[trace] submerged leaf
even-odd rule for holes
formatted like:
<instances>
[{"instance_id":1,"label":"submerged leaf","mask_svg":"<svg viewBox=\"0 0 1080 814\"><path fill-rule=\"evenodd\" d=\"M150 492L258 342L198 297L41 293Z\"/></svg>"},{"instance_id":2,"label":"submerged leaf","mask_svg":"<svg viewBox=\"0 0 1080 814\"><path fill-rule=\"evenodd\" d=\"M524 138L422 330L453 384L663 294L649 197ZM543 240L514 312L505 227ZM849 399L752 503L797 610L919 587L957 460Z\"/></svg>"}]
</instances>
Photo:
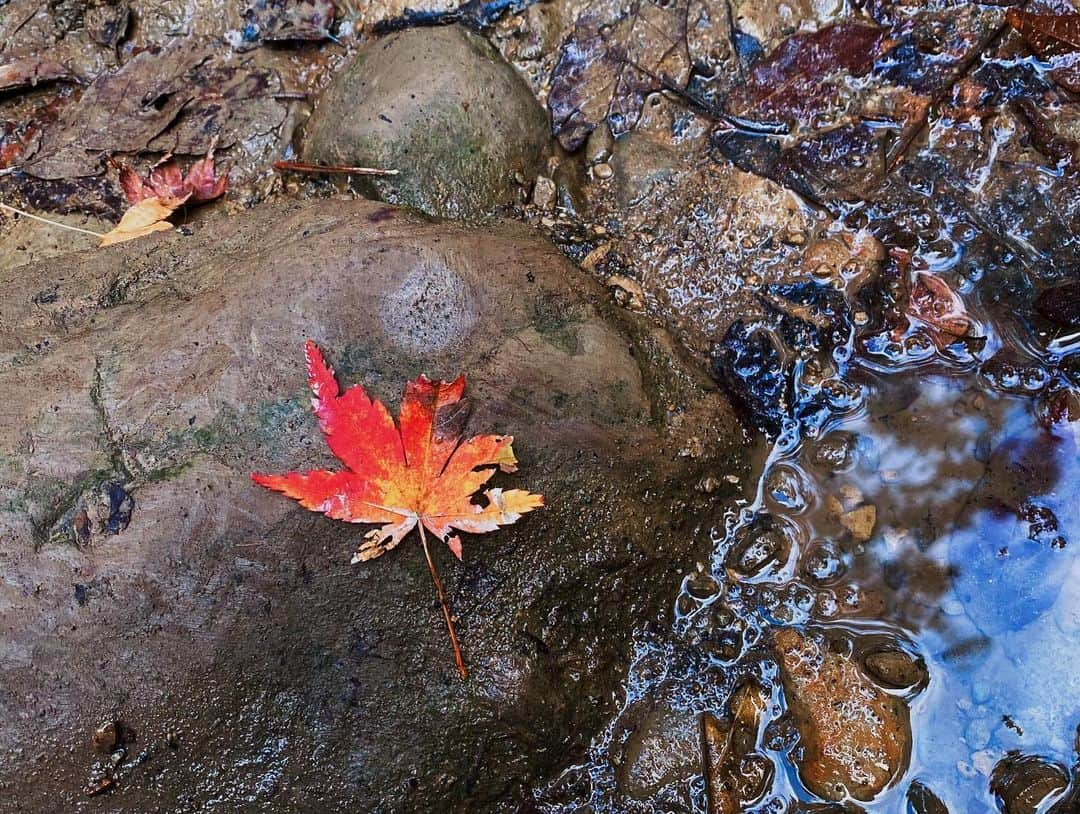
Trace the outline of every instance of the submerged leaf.
<instances>
[{"instance_id":1,"label":"submerged leaf","mask_svg":"<svg viewBox=\"0 0 1080 814\"><path fill-rule=\"evenodd\" d=\"M1038 57L1052 65L1051 76L1063 87L1075 93L1080 92L1080 13L1054 14L1033 13L1013 7L1007 14L1008 23L1021 35Z\"/></svg>"},{"instance_id":2,"label":"submerged leaf","mask_svg":"<svg viewBox=\"0 0 1080 814\"><path fill-rule=\"evenodd\" d=\"M929 327L931 338L938 347L942 348L967 335L971 326L971 321L959 296L937 275L921 270L915 270L907 310L908 315L917 319Z\"/></svg>"},{"instance_id":3,"label":"submerged leaf","mask_svg":"<svg viewBox=\"0 0 1080 814\"><path fill-rule=\"evenodd\" d=\"M732 115L762 121L779 121L793 124L805 122L838 102L847 91L844 83L848 77L865 75L872 67L875 61L895 45L895 41L889 39L885 29L859 23L846 22L828 26L816 32L792 35L751 71L746 85L729 99L727 109Z\"/></svg>"}]
</instances>

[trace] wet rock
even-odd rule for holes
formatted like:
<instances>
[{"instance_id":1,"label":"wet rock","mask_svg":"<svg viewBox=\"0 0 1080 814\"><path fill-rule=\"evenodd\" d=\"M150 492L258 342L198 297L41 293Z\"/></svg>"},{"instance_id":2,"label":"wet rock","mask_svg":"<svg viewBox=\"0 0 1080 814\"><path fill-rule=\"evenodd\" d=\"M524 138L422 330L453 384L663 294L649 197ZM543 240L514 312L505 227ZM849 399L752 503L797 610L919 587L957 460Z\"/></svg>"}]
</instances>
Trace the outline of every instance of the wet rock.
<instances>
[{"instance_id":1,"label":"wet rock","mask_svg":"<svg viewBox=\"0 0 1080 814\"><path fill-rule=\"evenodd\" d=\"M113 719L95 729L91 737L91 743L95 751L102 754L112 754L128 744L134 743L137 739L137 734L134 729L117 719Z\"/></svg>"},{"instance_id":2,"label":"wet rock","mask_svg":"<svg viewBox=\"0 0 1080 814\"><path fill-rule=\"evenodd\" d=\"M399 170L396 178L358 180L363 194L446 218L476 218L487 214L494 208L517 200L516 172L531 181L540 172L542 155L548 139L546 117L526 84L484 39L457 26L406 30L369 43L323 94L306 127L302 151L305 160L339 165L370 166Z\"/></svg>"},{"instance_id":3,"label":"wet rock","mask_svg":"<svg viewBox=\"0 0 1080 814\"><path fill-rule=\"evenodd\" d=\"M991 776L990 788L996 799L1002 814L1037 814L1049 800L1058 795L1069 786L1069 776L1064 767L1035 756L1010 754L997 763Z\"/></svg>"},{"instance_id":4,"label":"wet rock","mask_svg":"<svg viewBox=\"0 0 1080 814\"><path fill-rule=\"evenodd\" d=\"M119 724L115 721L110 721L95 730L92 736L92 745L96 751L107 754L112 752L121 742Z\"/></svg>"},{"instance_id":5,"label":"wet rock","mask_svg":"<svg viewBox=\"0 0 1080 814\"><path fill-rule=\"evenodd\" d=\"M31 265L0 279L0 389L7 395L0 430L0 629L0 739L10 750L0 762L0 782L21 811L72 809L85 792L85 750L69 750L72 733L92 733L118 698L141 729L183 744L180 761L164 746L128 763L109 796L121 811L270 807L283 810L492 811L530 799L532 788L580 753L613 713L637 621L660 613L709 542L685 531L684 516L708 518L734 489L726 480L712 497L694 489L706 473L742 471L741 434L721 395L687 365L666 336L610 301L607 293L526 228L502 223L479 231L440 224L383 204L337 199L252 208L241 218L210 214L188 237L172 233ZM359 382L395 410L404 382L422 372L443 378L466 372L474 411L470 430L514 433L522 471L500 481L545 493L548 506L502 532L473 540L461 565L447 551L435 551L472 677L458 679L423 556L408 542L367 568L348 565L361 529L312 514L250 483L249 472L333 466L308 405L301 344L308 336L320 342L344 384ZM122 534L102 534L83 547L45 534L97 484L119 483L136 505ZM699 440L699 457L678 456L691 435Z\"/></svg>"},{"instance_id":6,"label":"wet rock","mask_svg":"<svg viewBox=\"0 0 1080 814\"><path fill-rule=\"evenodd\" d=\"M730 716L720 719L706 713L702 717L702 731L706 784L710 814L737 814L761 799L771 782L773 773L773 763L757 750L757 741L762 717L770 698L760 685L749 683L736 690L730 700Z\"/></svg>"},{"instance_id":7,"label":"wet rock","mask_svg":"<svg viewBox=\"0 0 1080 814\"><path fill-rule=\"evenodd\" d=\"M858 447L858 438L855 434L845 431L834 431L824 436L814 444L810 457L814 464L828 472L837 473L848 471L855 465Z\"/></svg>"},{"instance_id":8,"label":"wet rock","mask_svg":"<svg viewBox=\"0 0 1080 814\"><path fill-rule=\"evenodd\" d=\"M741 319L731 325L720 342L710 353L713 373L756 428L773 436L778 435L789 410L790 384L785 374L780 350L771 333L762 329L751 329Z\"/></svg>"},{"instance_id":9,"label":"wet rock","mask_svg":"<svg viewBox=\"0 0 1080 814\"><path fill-rule=\"evenodd\" d=\"M907 814L949 814L947 807L929 788L919 781L914 781L909 787L907 794Z\"/></svg>"},{"instance_id":10,"label":"wet rock","mask_svg":"<svg viewBox=\"0 0 1080 814\"><path fill-rule=\"evenodd\" d=\"M787 628L777 632L775 637L786 701L800 735L801 754L797 761L801 780L811 792L827 800L843 800L848 796L859 801L869 801L899 777L907 766L911 748L911 732L908 708L904 701L886 693L867 679L849 657L832 652L817 640Z\"/></svg>"},{"instance_id":11,"label":"wet rock","mask_svg":"<svg viewBox=\"0 0 1080 814\"><path fill-rule=\"evenodd\" d=\"M838 518L841 525L851 533L853 539L857 542L866 542L872 537L877 515L876 508L872 503L858 507L850 511L842 513Z\"/></svg>"},{"instance_id":12,"label":"wet rock","mask_svg":"<svg viewBox=\"0 0 1080 814\"><path fill-rule=\"evenodd\" d=\"M634 799L647 800L663 787L684 777L696 768L699 747L698 730L692 714L659 704L641 721L627 740L618 774L619 788Z\"/></svg>"},{"instance_id":13,"label":"wet rock","mask_svg":"<svg viewBox=\"0 0 1080 814\"><path fill-rule=\"evenodd\" d=\"M803 276L799 261L802 247L784 241L789 234L805 234L815 228L814 220L796 198L780 186L726 164L713 162L707 154L707 122L658 93L647 98L638 127L611 145L611 154L599 166L610 165L612 179L588 185L588 215L599 223L617 222L620 228L615 248L641 276L650 310L690 346L705 353L736 319L752 322L767 312L756 297L760 286L795 281ZM597 145L596 158L604 154Z\"/></svg>"},{"instance_id":14,"label":"wet rock","mask_svg":"<svg viewBox=\"0 0 1080 814\"><path fill-rule=\"evenodd\" d=\"M811 488L803 474L797 468L787 464L777 464L770 469L766 481L767 492L771 499L784 508L793 512L799 512L805 510L812 496Z\"/></svg>"},{"instance_id":15,"label":"wet rock","mask_svg":"<svg viewBox=\"0 0 1080 814\"><path fill-rule=\"evenodd\" d=\"M545 176L538 176L535 182L532 195L532 201L534 205L543 210L550 210L554 208L556 200L557 191L556 186L553 180Z\"/></svg>"},{"instance_id":16,"label":"wet rock","mask_svg":"<svg viewBox=\"0 0 1080 814\"><path fill-rule=\"evenodd\" d=\"M1071 282L1044 290L1034 299L1034 306L1038 313L1060 326L1074 331L1080 328L1080 282Z\"/></svg>"},{"instance_id":17,"label":"wet rock","mask_svg":"<svg viewBox=\"0 0 1080 814\"><path fill-rule=\"evenodd\" d=\"M927 683L928 675L925 663L905 652L898 650L882 650L867 655L864 659L865 669L873 678L886 687L894 689L904 689Z\"/></svg>"},{"instance_id":18,"label":"wet rock","mask_svg":"<svg viewBox=\"0 0 1080 814\"><path fill-rule=\"evenodd\" d=\"M769 570L778 569L782 563L786 562L797 547L793 528L778 517L770 514L761 514L743 528L738 531L732 547L726 559L726 566L742 577L756 577Z\"/></svg>"},{"instance_id":19,"label":"wet rock","mask_svg":"<svg viewBox=\"0 0 1080 814\"><path fill-rule=\"evenodd\" d=\"M91 38L101 46L114 49L125 36L128 30L130 22L130 8L126 3L104 4L89 7L85 13L84 22L85 27Z\"/></svg>"},{"instance_id":20,"label":"wet rock","mask_svg":"<svg viewBox=\"0 0 1080 814\"><path fill-rule=\"evenodd\" d=\"M641 284L628 276L619 274L608 277L605 283L612 292L613 297L618 304L633 311L644 311L645 305L644 293Z\"/></svg>"}]
</instances>

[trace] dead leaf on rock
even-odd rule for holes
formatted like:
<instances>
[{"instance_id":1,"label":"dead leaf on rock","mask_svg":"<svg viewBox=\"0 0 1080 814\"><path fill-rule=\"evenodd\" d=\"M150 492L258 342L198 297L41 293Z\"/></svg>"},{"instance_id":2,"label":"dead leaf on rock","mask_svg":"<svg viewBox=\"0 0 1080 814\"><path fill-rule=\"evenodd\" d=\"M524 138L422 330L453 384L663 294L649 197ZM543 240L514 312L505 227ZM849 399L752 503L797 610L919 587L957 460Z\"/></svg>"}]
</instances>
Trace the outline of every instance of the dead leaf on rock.
<instances>
[{"instance_id":1,"label":"dead leaf on rock","mask_svg":"<svg viewBox=\"0 0 1080 814\"><path fill-rule=\"evenodd\" d=\"M915 270L906 313L928 326L931 338L939 348L943 348L968 334L972 324L961 299L940 277L927 271Z\"/></svg>"},{"instance_id":2,"label":"dead leaf on rock","mask_svg":"<svg viewBox=\"0 0 1080 814\"><path fill-rule=\"evenodd\" d=\"M1006 18L1011 26L1020 34L1039 58L1049 63L1053 79L1066 89L1074 93L1080 93L1080 13L1049 14L1035 13L1012 7L1007 13Z\"/></svg>"},{"instance_id":3,"label":"dead leaf on rock","mask_svg":"<svg viewBox=\"0 0 1080 814\"><path fill-rule=\"evenodd\" d=\"M227 148L240 141L271 132L282 124L286 115L286 107L273 97L282 89L280 77L276 71L257 67L250 60L234 63L208 62L194 69L191 79L197 91L174 124L147 144L149 151L187 155L199 155L207 152L213 140L219 148Z\"/></svg>"},{"instance_id":4,"label":"dead leaf on rock","mask_svg":"<svg viewBox=\"0 0 1080 814\"><path fill-rule=\"evenodd\" d=\"M151 197L168 198L182 198L193 203L208 202L221 196L228 188L228 175L217 176L212 147L205 157L193 163L185 176L176 160L168 155L155 165L145 179L128 166L114 162L119 169L119 182L128 201L134 204Z\"/></svg>"},{"instance_id":5,"label":"dead leaf on rock","mask_svg":"<svg viewBox=\"0 0 1080 814\"><path fill-rule=\"evenodd\" d=\"M576 150L599 123L606 120L614 136L628 132L637 124L646 95L667 85L682 87L686 82L691 65L687 43L688 0L681 0L665 5L646 0L641 0L631 12L614 20L604 19L594 13L587 13L578 19L573 32L563 45L554 69L548 103L551 111L553 133L566 150Z\"/></svg>"},{"instance_id":6,"label":"dead leaf on rock","mask_svg":"<svg viewBox=\"0 0 1080 814\"><path fill-rule=\"evenodd\" d=\"M166 219L185 202L186 198L165 198L151 197L142 200L126 211L117 226L103 237L99 246L103 247L138 238L154 232L171 230L173 226Z\"/></svg>"},{"instance_id":7,"label":"dead leaf on rock","mask_svg":"<svg viewBox=\"0 0 1080 814\"><path fill-rule=\"evenodd\" d=\"M280 78L275 71L258 69L244 61L221 62L210 47L187 40L158 53L144 51L118 70L98 76L75 103L65 109L56 123L45 130L37 151L27 155L21 168L34 177L52 179L99 175L104 154L154 152L194 155L206 153L215 139L221 148L272 131L283 123L287 108L272 97L280 88Z\"/></svg>"},{"instance_id":8,"label":"dead leaf on rock","mask_svg":"<svg viewBox=\"0 0 1080 814\"><path fill-rule=\"evenodd\" d=\"M31 56L12 60L0 66L0 91L5 91L35 86L42 83L62 79L72 78L71 72L63 65L53 60L43 57Z\"/></svg>"},{"instance_id":9,"label":"dead leaf on rock","mask_svg":"<svg viewBox=\"0 0 1080 814\"><path fill-rule=\"evenodd\" d=\"M332 0L256 0L244 11L243 18L254 30L254 37L266 41L315 41L331 38L329 29L334 20L335 6Z\"/></svg>"},{"instance_id":10,"label":"dead leaf on rock","mask_svg":"<svg viewBox=\"0 0 1080 814\"><path fill-rule=\"evenodd\" d=\"M791 36L752 69L746 83L728 99L726 110L733 116L764 122L776 122L817 129L814 119L829 109L841 106L850 91L847 86L849 79L867 74L877 59L889 51L896 43L888 37L888 30L860 23L846 22L832 25L815 32Z\"/></svg>"},{"instance_id":11,"label":"dead leaf on rock","mask_svg":"<svg viewBox=\"0 0 1080 814\"><path fill-rule=\"evenodd\" d=\"M152 139L168 128L200 89L191 73L210 57L210 49L188 42L183 42L175 47L156 53L149 51L140 54L116 71L100 75L89 86L78 101L65 109L56 124L45 130L39 150L21 167L28 173L40 178L53 179L97 175L101 168L101 155L105 152L139 152L145 150Z\"/></svg>"}]
</instances>

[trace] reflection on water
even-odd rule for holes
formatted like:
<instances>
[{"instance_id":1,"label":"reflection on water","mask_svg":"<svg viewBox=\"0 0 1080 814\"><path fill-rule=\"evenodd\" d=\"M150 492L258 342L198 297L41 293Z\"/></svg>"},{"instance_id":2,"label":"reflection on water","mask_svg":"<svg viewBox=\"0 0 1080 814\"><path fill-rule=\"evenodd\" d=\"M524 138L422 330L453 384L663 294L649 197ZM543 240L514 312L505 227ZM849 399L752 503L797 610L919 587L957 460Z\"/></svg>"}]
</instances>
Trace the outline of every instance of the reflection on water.
<instances>
[{"instance_id":1,"label":"reflection on water","mask_svg":"<svg viewBox=\"0 0 1080 814\"><path fill-rule=\"evenodd\" d=\"M862 368L848 377L864 394L859 406L802 440L791 430L767 454L756 495L716 534L713 560L686 578L676 603L673 629L652 626L643 633L621 712L594 746L591 762L567 771L544 795L545 811L579 811L587 799L594 811L705 811L706 791L697 721L702 712L714 713L722 725L739 717L729 698L737 687L763 687L768 699L748 755L760 777L762 754L772 763L770 790L729 809L769 812L810 811L795 801L815 801L836 777L812 764L838 745L815 748L792 703L791 664L778 656L777 630L804 631L810 646L837 653L852 685L827 702L839 708L862 690L901 698L910 710L910 736L877 719L862 733L858 716L838 719L839 727L855 721L848 739L910 738L910 760L873 754L861 765L857 753L835 797L868 812L1068 812L1079 810L1073 772L1080 707L1080 557L1080 434L1077 422L1043 426L1036 402L992 388L986 377L912 371L883 375Z\"/></svg>"}]
</instances>

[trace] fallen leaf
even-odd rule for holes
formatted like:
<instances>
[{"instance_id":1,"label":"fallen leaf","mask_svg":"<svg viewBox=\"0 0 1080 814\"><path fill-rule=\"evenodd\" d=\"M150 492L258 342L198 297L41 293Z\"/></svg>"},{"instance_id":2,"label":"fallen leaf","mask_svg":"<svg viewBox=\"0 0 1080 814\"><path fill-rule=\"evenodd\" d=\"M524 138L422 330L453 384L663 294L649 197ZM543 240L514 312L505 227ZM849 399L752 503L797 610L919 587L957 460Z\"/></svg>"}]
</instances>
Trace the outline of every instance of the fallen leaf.
<instances>
[{"instance_id":1,"label":"fallen leaf","mask_svg":"<svg viewBox=\"0 0 1080 814\"><path fill-rule=\"evenodd\" d=\"M103 247L130 240L158 231L170 230L174 227L166 220L174 211L186 201L186 197L182 198L168 197L164 198L150 197L140 201L127 210L116 227L104 235L99 246Z\"/></svg>"},{"instance_id":2,"label":"fallen leaf","mask_svg":"<svg viewBox=\"0 0 1080 814\"><path fill-rule=\"evenodd\" d=\"M206 154L212 141L222 148L275 131L285 120L286 108L275 96L282 91L281 78L276 71L258 66L255 60L249 59L242 62L210 61L199 66L192 73L191 80L198 93L185 107L173 125L148 143L148 149L157 152L190 155Z\"/></svg>"},{"instance_id":3,"label":"fallen leaf","mask_svg":"<svg viewBox=\"0 0 1080 814\"><path fill-rule=\"evenodd\" d=\"M146 149L148 142L169 127L202 86L193 81L193 70L211 57L210 48L186 41L159 52L147 51L139 54L114 72L100 74L84 92L79 100L65 109L58 122L45 131L39 150L21 167L36 178L54 179L100 174L102 152L139 152Z\"/></svg>"},{"instance_id":4,"label":"fallen leaf","mask_svg":"<svg viewBox=\"0 0 1080 814\"><path fill-rule=\"evenodd\" d=\"M864 75L872 68L875 60L886 53L896 44L885 29L859 23L846 22L825 27L816 32L792 35L752 69L744 86L731 95L726 106L727 112L736 117L765 121L807 125L826 110L841 104L849 93L849 78Z\"/></svg>"},{"instance_id":5,"label":"fallen leaf","mask_svg":"<svg viewBox=\"0 0 1080 814\"><path fill-rule=\"evenodd\" d=\"M71 72L63 65L50 59L39 57L24 57L0 66L0 92L19 88L36 86L40 83L72 77Z\"/></svg>"},{"instance_id":6,"label":"fallen leaf","mask_svg":"<svg viewBox=\"0 0 1080 814\"><path fill-rule=\"evenodd\" d=\"M931 338L938 347L942 348L967 335L972 325L961 299L939 276L926 271L916 270L908 301L907 314L921 322L929 328Z\"/></svg>"},{"instance_id":7,"label":"fallen leaf","mask_svg":"<svg viewBox=\"0 0 1080 814\"><path fill-rule=\"evenodd\" d=\"M687 44L688 0L678 0L667 5L641 0L631 12L612 22L590 12L579 17L573 31L562 47L553 72L548 102L552 117L552 131L566 150L577 149L597 125L606 119L613 135L618 136L632 129L639 119L646 94L668 85L682 87L686 82L691 64Z\"/></svg>"},{"instance_id":8,"label":"fallen leaf","mask_svg":"<svg viewBox=\"0 0 1080 814\"><path fill-rule=\"evenodd\" d=\"M1055 162L1059 168L1074 169L1080 157L1080 144L1068 134L1060 133L1055 125L1068 120L1060 109L1049 116L1044 115L1040 106L1034 99L1022 98L1014 101L1014 107L1019 114L1018 118L1027 126L1030 143L1035 149Z\"/></svg>"},{"instance_id":9,"label":"fallen leaf","mask_svg":"<svg viewBox=\"0 0 1080 814\"><path fill-rule=\"evenodd\" d=\"M286 107L273 96L282 89L278 72L257 67L252 60L225 59L206 44L195 40L179 40L161 51L143 51L113 72L100 74L74 103L65 108L57 122L45 129L34 152L24 154L20 169L37 178L52 179L81 177L101 174L103 155L146 152L199 155L207 152L215 138L220 148L276 130L285 119Z\"/></svg>"},{"instance_id":10,"label":"fallen leaf","mask_svg":"<svg viewBox=\"0 0 1080 814\"><path fill-rule=\"evenodd\" d=\"M442 606L461 676L467 676L442 587L428 549L425 528L445 543L460 560L462 553L460 537L450 534L454 530L480 534L515 522L524 514L543 505L543 496L522 490L486 489L486 505L472 503L471 496L499 470L510 473L517 469L510 436L482 435L461 441L468 414L463 375L452 382L432 381L423 376L406 385L397 426L382 402L370 399L359 384L341 393L333 370L327 366L318 347L311 340L305 345L309 384L314 395L313 406L329 448L347 468L338 471L316 470L278 475L252 474L253 482L296 499L303 507L346 522L384 525L365 534L352 561L356 563L376 558L398 545L411 530L417 527Z\"/></svg>"},{"instance_id":11,"label":"fallen leaf","mask_svg":"<svg viewBox=\"0 0 1080 814\"><path fill-rule=\"evenodd\" d=\"M204 203L220 197L228 188L228 174L217 177L213 154L214 146L213 141L206 156L193 163L185 176L176 160L168 154L152 168L147 178L141 177L131 168L118 162L113 162L119 169L119 181L125 196L130 203L137 203L148 198L189 198L191 203Z\"/></svg>"},{"instance_id":12,"label":"fallen leaf","mask_svg":"<svg viewBox=\"0 0 1080 814\"><path fill-rule=\"evenodd\" d=\"M265 41L315 41L331 38L329 30L335 15L335 6L332 0L259 0L251 5L242 13L248 27L245 31L245 38L258 39Z\"/></svg>"},{"instance_id":13,"label":"fallen leaf","mask_svg":"<svg viewBox=\"0 0 1080 814\"><path fill-rule=\"evenodd\" d=\"M1051 65L1050 73L1054 80L1071 92L1080 93L1080 13L1050 14L1028 12L1022 9L1012 8L1007 13L1006 18L1009 23L1024 39L1039 58Z\"/></svg>"}]
</instances>

